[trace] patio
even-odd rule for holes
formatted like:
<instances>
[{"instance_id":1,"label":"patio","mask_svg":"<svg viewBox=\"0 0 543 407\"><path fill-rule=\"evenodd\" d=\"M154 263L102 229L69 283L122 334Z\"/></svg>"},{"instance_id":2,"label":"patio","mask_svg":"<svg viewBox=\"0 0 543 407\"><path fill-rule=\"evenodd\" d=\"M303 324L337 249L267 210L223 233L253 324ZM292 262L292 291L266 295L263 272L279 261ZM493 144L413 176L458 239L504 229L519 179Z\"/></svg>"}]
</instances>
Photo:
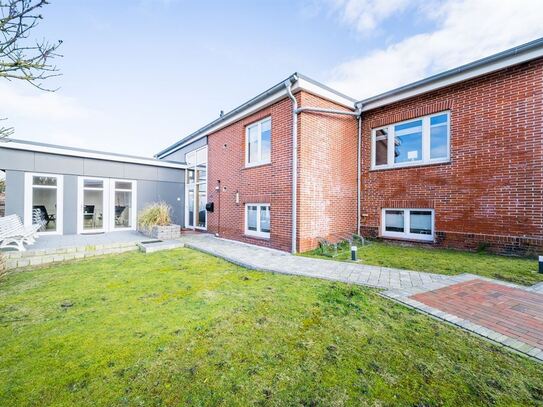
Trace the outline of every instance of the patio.
<instances>
[{"instance_id":1,"label":"patio","mask_svg":"<svg viewBox=\"0 0 543 407\"><path fill-rule=\"evenodd\" d=\"M138 250L137 243L151 239L136 231L120 231L107 233L78 235L48 235L40 236L34 244L26 246L27 251L21 252L11 249L1 250L6 258L6 270L78 259L100 255L107 254L119 253Z\"/></svg>"}]
</instances>

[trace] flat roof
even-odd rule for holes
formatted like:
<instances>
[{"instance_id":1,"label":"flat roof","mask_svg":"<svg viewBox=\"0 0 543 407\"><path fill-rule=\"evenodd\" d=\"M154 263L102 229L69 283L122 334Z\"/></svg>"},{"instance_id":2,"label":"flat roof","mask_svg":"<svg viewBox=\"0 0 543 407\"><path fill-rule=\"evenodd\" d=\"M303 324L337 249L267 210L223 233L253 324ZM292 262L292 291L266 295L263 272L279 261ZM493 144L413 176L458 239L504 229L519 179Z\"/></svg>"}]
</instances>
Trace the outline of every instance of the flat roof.
<instances>
[{"instance_id":1,"label":"flat roof","mask_svg":"<svg viewBox=\"0 0 543 407\"><path fill-rule=\"evenodd\" d=\"M182 163L137 156L119 154L93 150L76 148L38 142L9 138L0 139L0 148L4 148L61 155L93 159L146 165L169 168L180 169L186 169L186 164Z\"/></svg>"}]
</instances>

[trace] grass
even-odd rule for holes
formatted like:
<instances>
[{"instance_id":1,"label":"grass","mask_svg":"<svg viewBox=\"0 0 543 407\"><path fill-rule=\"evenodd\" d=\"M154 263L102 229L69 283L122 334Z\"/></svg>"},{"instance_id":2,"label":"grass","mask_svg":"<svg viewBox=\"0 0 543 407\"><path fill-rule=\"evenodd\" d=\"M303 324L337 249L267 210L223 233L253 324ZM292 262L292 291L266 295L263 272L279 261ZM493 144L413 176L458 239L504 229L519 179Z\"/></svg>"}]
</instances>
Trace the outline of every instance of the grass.
<instances>
[{"instance_id":1,"label":"grass","mask_svg":"<svg viewBox=\"0 0 543 407\"><path fill-rule=\"evenodd\" d=\"M320 280L250 271L188 248L147 255L132 253L10 274L0 280L0 406L79 405L106 406L159 405L298 405L303 406L388 405L543 405L543 365L539 364L380 297L375 290Z\"/></svg>"},{"instance_id":2,"label":"grass","mask_svg":"<svg viewBox=\"0 0 543 407\"><path fill-rule=\"evenodd\" d=\"M420 271L449 275L455 275L465 273L470 273L487 277L511 282L523 285L531 285L543 281L543 274L538 273L538 260L527 258L509 257L490 254L482 252L470 252L446 249L414 247L375 241L371 241L366 245L358 248L358 261L364 264ZM339 248L336 257L332 258L323 254L321 248L301 254L304 256L331 259L342 261L350 261L350 248L345 245Z\"/></svg>"}]
</instances>

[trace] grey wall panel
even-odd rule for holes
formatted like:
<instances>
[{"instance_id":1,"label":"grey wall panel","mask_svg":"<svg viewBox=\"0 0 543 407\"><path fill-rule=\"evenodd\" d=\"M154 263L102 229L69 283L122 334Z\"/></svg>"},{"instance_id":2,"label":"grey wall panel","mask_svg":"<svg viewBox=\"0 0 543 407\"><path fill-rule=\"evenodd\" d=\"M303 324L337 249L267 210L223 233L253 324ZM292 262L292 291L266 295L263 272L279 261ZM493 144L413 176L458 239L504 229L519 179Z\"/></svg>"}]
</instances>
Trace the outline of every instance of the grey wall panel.
<instances>
[{"instance_id":1,"label":"grey wall panel","mask_svg":"<svg viewBox=\"0 0 543 407\"><path fill-rule=\"evenodd\" d=\"M128 164L124 163L123 166L124 170L123 177L130 179L153 180L157 180L157 167L145 166L147 165Z\"/></svg>"},{"instance_id":2,"label":"grey wall panel","mask_svg":"<svg viewBox=\"0 0 543 407\"><path fill-rule=\"evenodd\" d=\"M122 178L124 174L124 168L123 163L108 161L92 159L84 159L84 175L88 176L101 177L118 178Z\"/></svg>"},{"instance_id":3,"label":"grey wall panel","mask_svg":"<svg viewBox=\"0 0 543 407\"><path fill-rule=\"evenodd\" d=\"M7 170L34 171L34 153L32 152L17 150L8 149L4 149L0 148L0 169Z\"/></svg>"},{"instance_id":4,"label":"grey wall panel","mask_svg":"<svg viewBox=\"0 0 543 407\"><path fill-rule=\"evenodd\" d=\"M5 207L5 215L17 214L24 222L24 172L19 171L7 170L6 173L6 184Z\"/></svg>"},{"instance_id":5,"label":"grey wall panel","mask_svg":"<svg viewBox=\"0 0 543 407\"><path fill-rule=\"evenodd\" d=\"M77 234L77 193L78 183L77 181L78 177L74 175L64 175L64 182L63 213L63 234Z\"/></svg>"},{"instance_id":6,"label":"grey wall panel","mask_svg":"<svg viewBox=\"0 0 543 407\"><path fill-rule=\"evenodd\" d=\"M184 226L184 183L160 182L157 184L158 188L158 196L159 200L163 201L169 204L172 208L172 221L177 224Z\"/></svg>"},{"instance_id":7,"label":"grey wall panel","mask_svg":"<svg viewBox=\"0 0 543 407\"><path fill-rule=\"evenodd\" d=\"M173 153L169 155L162 158L163 160L186 163L185 157L186 153L207 145L207 137L205 137L192 143Z\"/></svg>"},{"instance_id":8,"label":"grey wall panel","mask_svg":"<svg viewBox=\"0 0 543 407\"><path fill-rule=\"evenodd\" d=\"M149 204L157 201L157 183L154 181L149 181L141 180L137 182L137 209L138 213L146 206Z\"/></svg>"},{"instance_id":9,"label":"grey wall panel","mask_svg":"<svg viewBox=\"0 0 543 407\"><path fill-rule=\"evenodd\" d=\"M157 181L184 183L185 181L185 177L184 170L157 167Z\"/></svg>"},{"instance_id":10,"label":"grey wall panel","mask_svg":"<svg viewBox=\"0 0 543 407\"><path fill-rule=\"evenodd\" d=\"M42 153L34 153L35 155L34 160L36 172L41 172L61 174L84 174L84 161L82 158L65 156Z\"/></svg>"}]
</instances>

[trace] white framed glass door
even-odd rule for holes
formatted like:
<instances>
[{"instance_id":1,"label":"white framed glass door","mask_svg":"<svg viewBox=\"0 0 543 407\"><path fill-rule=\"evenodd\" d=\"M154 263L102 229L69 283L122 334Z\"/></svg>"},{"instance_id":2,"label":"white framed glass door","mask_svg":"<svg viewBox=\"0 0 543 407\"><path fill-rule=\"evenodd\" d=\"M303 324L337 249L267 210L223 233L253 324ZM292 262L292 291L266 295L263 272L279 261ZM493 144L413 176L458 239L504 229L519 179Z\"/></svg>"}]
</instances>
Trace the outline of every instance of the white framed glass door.
<instances>
[{"instance_id":1,"label":"white framed glass door","mask_svg":"<svg viewBox=\"0 0 543 407\"><path fill-rule=\"evenodd\" d=\"M185 224L186 228L205 230L207 229L207 212L205 208L207 201L207 146L186 154L186 160L187 164L186 177L186 190L185 213Z\"/></svg>"},{"instance_id":2,"label":"white framed glass door","mask_svg":"<svg viewBox=\"0 0 543 407\"><path fill-rule=\"evenodd\" d=\"M24 224L27 226L38 223L42 224L39 234L62 234L63 230L63 176L54 174L30 173L25 173L24 217Z\"/></svg>"},{"instance_id":3,"label":"white framed glass door","mask_svg":"<svg viewBox=\"0 0 543 407\"><path fill-rule=\"evenodd\" d=\"M89 177L79 177L78 182L78 234L91 233L98 233L125 230L136 230L137 209L136 205L137 199L137 182L132 180L113 179Z\"/></svg>"},{"instance_id":4,"label":"white framed glass door","mask_svg":"<svg viewBox=\"0 0 543 407\"><path fill-rule=\"evenodd\" d=\"M113 179L110 182L110 208L112 216L110 218L110 230L134 230L136 227L136 208L137 186L136 181Z\"/></svg>"},{"instance_id":5,"label":"white framed glass door","mask_svg":"<svg viewBox=\"0 0 543 407\"><path fill-rule=\"evenodd\" d=\"M101 178L85 177L78 178L78 233L98 233L106 231L106 224L109 214L107 202L109 193L107 186L109 180Z\"/></svg>"}]
</instances>

